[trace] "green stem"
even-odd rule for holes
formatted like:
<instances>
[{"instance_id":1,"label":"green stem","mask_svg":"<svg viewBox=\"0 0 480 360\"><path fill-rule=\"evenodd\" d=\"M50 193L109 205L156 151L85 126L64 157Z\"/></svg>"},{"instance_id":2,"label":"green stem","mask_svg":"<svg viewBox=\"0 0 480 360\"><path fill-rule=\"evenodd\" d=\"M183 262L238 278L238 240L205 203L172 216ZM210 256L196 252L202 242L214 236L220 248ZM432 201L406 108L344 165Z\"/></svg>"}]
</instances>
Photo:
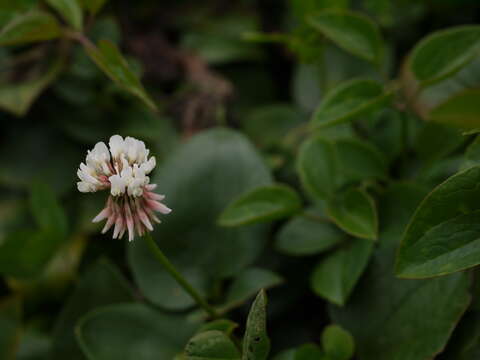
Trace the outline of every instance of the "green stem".
<instances>
[{"instance_id":1,"label":"green stem","mask_svg":"<svg viewBox=\"0 0 480 360\"><path fill-rule=\"evenodd\" d=\"M157 245L150 233L147 233L144 237L149 247L153 254L156 258L169 273L182 287L197 303L201 307L213 318L217 318L218 314L216 310L207 303L203 298L188 282L176 269Z\"/></svg>"}]
</instances>

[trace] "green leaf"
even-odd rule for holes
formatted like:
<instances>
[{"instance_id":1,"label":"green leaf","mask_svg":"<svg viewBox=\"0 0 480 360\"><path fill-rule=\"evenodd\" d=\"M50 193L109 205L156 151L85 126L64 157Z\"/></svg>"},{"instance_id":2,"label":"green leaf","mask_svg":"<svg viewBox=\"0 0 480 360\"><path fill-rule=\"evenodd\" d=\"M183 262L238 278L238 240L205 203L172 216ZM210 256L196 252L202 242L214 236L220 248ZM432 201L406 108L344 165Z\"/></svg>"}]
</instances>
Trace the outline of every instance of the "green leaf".
<instances>
[{"instance_id":1,"label":"green leaf","mask_svg":"<svg viewBox=\"0 0 480 360\"><path fill-rule=\"evenodd\" d=\"M24 116L38 97L52 82L56 78L63 66L62 62L57 60L46 73L39 76L39 77L18 83L11 84L7 83L0 86L0 107L19 117Z\"/></svg>"},{"instance_id":2,"label":"green leaf","mask_svg":"<svg viewBox=\"0 0 480 360\"><path fill-rule=\"evenodd\" d=\"M60 27L56 19L51 15L42 11L35 10L21 15L16 16L8 23L4 26L0 32L0 46L13 45L20 45L35 42L50 40L59 37L61 33Z\"/></svg>"},{"instance_id":3,"label":"green leaf","mask_svg":"<svg viewBox=\"0 0 480 360\"><path fill-rule=\"evenodd\" d=\"M94 15L98 13L104 6L106 4L107 0L80 0L83 7L89 11Z\"/></svg>"},{"instance_id":4,"label":"green leaf","mask_svg":"<svg viewBox=\"0 0 480 360\"><path fill-rule=\"evenodd\" d=\"M128 63L120 52L115 44L107 40L100 40L97 47L89 43L84 44L86 52L90 57L105 74L112 79L115 83L141 100L151 109L155 111L158 109L152 99L148 95L140 81L132 70Z\"/></svg>"},{"instance_id":5,"label":"green leaf","mask_svg":"<svg viewBox=\"0 0 480 360\"><path fill-rule=\"evenodd\" d=\"M283 280L280 276L273 272L268 270L257 268L251 268L245 270L237 276L234 279L228 290L224 307L229 308L241 304L256 294L262 289L267 289L281 284Z\"/></svg>"},{"instance_id":6,"label":"green leaf","mask_svg":"<svg viewBox=\"0 0 480 360\"><path fill-rule=\"evenodd\" d=\"M232 341L223 332L216 330L212 330L197 334L187 343L185 351L187 359L192 360L208 360L219 359L223 360L232 359L240 359L240 353Z\"/></svg>"},{"instance_id":7,"label":"green leaf","mask_svg":"<svg viewBox=\"0 0 480 360\"><path fill-rule=\"evenodd\" d=\"M335 142L335 145L340 164L340 171L343 175L344 181L353 182L371 179L385 179L387 172L387 162L382 153L369 143L351 138L353 139L340 139Z\"/></svg>"},{"instance_id":8,"label":"green leaf","mask_svg":"<svg viewBox=\"0 0 480 360\"><path fill-rule=\"evenodd\" d=\"M477 136L474 141L470 144L465 152L465 160L464 167L465 169L472 166L476 165L480 165L480 136Z\"/></svg>"},{"instance_id":9,"label":"green leaf","mask_svg":"<svg viewBox=\"0 0 480 360\"><path fill-rule=\"evenodd\" d=\"M452 97L440 104L430 111L428 116L429 120L437 122L469 129L477 129L480 125L480 109L478 105L478 100L480 96L480 90L475 89L471 90L467 90Z\"/></svg>"},{"instance_id":10,"label":"green leaf","mask_svg":"<svg viewBox=\"0 0 480 360\"><path fill-rule=\"evenodd\" d=\"M445 346L454 328L470 302L469 289L470 285L469 276L465 273L427 280L404 280L396 279L393 274L393 265L396 248L401 238L408 220L421 200L424 193L423 189L411 184L393 184L380 199L381 231L379 244L365 274L350 298L346 307L331 306L330 311L333 321L348 330L355 338L356 356L359 360L422 360L434 358Z\"/></svg>"},{"instance_id":11,"label":"green leaf","mask_svg":"<svg viewBox=\"0 0 480 360\"><path fill-rule=\"evenodd\" d=\"M372 198L364 191L350 188L328 202L326 213L341 229L350 234L358 237L373 240L377 239L378 222L375 204Z\"/></svg>"},{"instance_id":12,"label":"green leaf","mask_svg":"<svg viewBox=\"0 0 480 360\"><path fill-rule=\"evenodd\" d=\"M285 185L271 185L257 188L235 199L221 214L218 221L219 225L228 227L235 226L240 226L264 222L269 222L290 216L300 210L301 206L301 201L295 190Z\"/></svg>"},{"instance_id":13,"label":"green leaf","mask_svg":"<svg viewBox=\"0 0 480 360\"><path fill-rule=\"evenodd\" d=\"M74 29L78 30L82 30L83 24L83 14L80 5L77 0L47 0L47 3L51 6L62 15L62 16Z\"/></svg>"},{"instance_id":14,"label":"green leaf","mask_svg":"<svg viewBox=\"0 0 480 360\"><path fill-rule=\"evenodd\" d=\"M312 197L322 200L332 196L337 186L337 174L338 160L334 145L329 141L320 137L305 141L301 147L297 159L297 171L299 174L302 185L305 189Z\"/></svg>"},{"instance_id":15,"label":"green leaf","mask_svg":"<svg viewBox=\"0 0 480 360\"><path fill-rule=\"evenodd\" d=\"M56 233L61 237L65 237L67 234L67 219L64 211L60 205L57 198L52 189L52 188L43 183L38 182L33 184L31 191L30 204L32 213L39 227L44 230L49 230Z\"/></svg>"},{"instance_id":16,"label":"green leaf","mask_svg":"<svg viewBox=\"0 0 480 360\"><path fill-rule=\"evenodd\" d=\"M331 360L325 356L321 350L318 345L309 343L308 343L298 347L295 351L295 352L294 356L292 360Z\"/></svg>"},{"instance_id":17,"label":"green leaf","mask_svg":"<svg viewBox=\"0 0 480 360\"><path fill-rule=\"evenodd\" d=\"M344 305L367 265L373 249L373 242L361 239L351 239L347 244L321 260L316 266L311 277L311 287L316 294L327 299L327 300L339 305Z\"/></svg>"},{"instance_id":18,"label":"green leaf","mask_svg":"<svg viewBox=\"0 0 480 360\"><path fill-rule=\"evenodd\" d=\"M365 79L354 79L340 84L327 93L324 99L314 113L311 122L312 126L320 128L331 126L347 122L376 110L385 104L392 94L386 91L385 93L380 84L374 81Z\"/></svg>"},{"instance_id":19,"label":"green leaf","mask_svg":"<svg viewBox=\"0 0 480 360\"><path fill-rule=\"evenodd\" d=\"M245 335L244 336L243 343L242 360L266 360L270 349L270 341L267 334L266 325L266 311L267 299L265 291L261 290L254 301L252 305L247 319Z\"/></svg>"},{"instance_id":20,"label":"green leaf","mask_svg":"<svg viewBox=\"0 0 480 360\"><path fill-rule=\"evenodd\" d=\"M301 215L289 220L280 230L277 234L275 245L276 250L287 254L296 256L313 255L327 250L338 244L345 239L345 234L337 229L336 227L326 221L321 223L319 219L312 219L305 215ZM316 216L314 212L313 216Z\"/></svg>"},{"instance_id":21,"label":"green leaf","mask_svg":"<svg viewBox=\"0 0 480 360\"><path fill-rule=\"evenodd\" d=\"M454 74L464 66L477 55L480 47L480 26L461 26L435 32L424 39L415 47L410 56L409 67L418 82L423 86L436 82Z\"/></svg>"},{"instance_id":22,"label":"green leaf","mask_svg":"<svg viewBox=\"0 0 480 360\"><path fill-rule=\"evenodd\" d=\"M225 333L226 335L230 336L234 330L238 327L238 324L228 319L218 319L205 324L200 327L197 333L199 333L214 330L221 331Z\"/></svg>"},{"instance_id":23,"label":"green leaf","mask_svg":"<svg viewBox=\"0 0 480 360\"><path fill-rule=\"evenodd\" d=\"M379 29L369 18L359 14L347 11L336 11L325 11L314 15L310 15L307 19L309 24L320 32L326 37L345 50L359 57L376 64L380 64L383 59L384 46Z\"/></svg>"},{"instance_id":24,"label":"green leaf","mask_svg":"<svg viewBox=\"0 0 480 360\"><path fill-rule=\"evenodd\" d=\"M134 299L133 289L117 268L108 260L103 258L88 267L78 282L75 288L67 300L55 324L53 332L53 341L51 351L51 360L60 360L66 357L71 360L83 360L84 358L75 338L74 327L80 317L95 308L112 304L130 301Z\"/></svg>"},{"instance_id":25,"label":"green leaf","mask_svg":"<svg viewBox=\"0 0 480 360\"><path fill-rule=\"evenodd\" d=\"M322 341L322 345L325 352L328 358L334 360L348 360L353 357L354 351L354 340L350 333L341 327L337 325L328 325L324 330L321 337Z\"/></svg>"},{"instance_id":26,"label":"green leaf","mask_svg":"<svg viewBox=\"0 0 480 360\"><path fill-rule=\"evenodd\" d=\"M3 298L0 304L0 355L3 360L12 360L17 359L17 349L21 334L21 306L20 299L15 297L7 298L8 299Z\"/></svg>"},{"instance_id":27,"label":"green leaf","mask_svg":"<svg viewBox=\"0 0 480 360\"><path fill-rule=\"evenodd\" d=\"M84 353L89 359L100 360L111 360L115 359L130 360L149 360L153 358L164 359L171 359L182 350L185 344L192 335L198 325L188 321L181 315L162 313L142 304L132 304L112 305L97 309L87 314L78 324L76 330L77 339Z\"/></svg>"},{"instance_id":28,"label":"green leaf","mask_svg":"<svg viewBox=\"0 0 480 360\"><path fill-rule=\"evenodd\" d=\"M421 203L407 228L398 253L396 268L397 276L411 278L419 278L442 275L480 264L480 260L475 255L480 249L477 239L479 234L479 230L475 223L478 217L478 201L480 201L480 166L475 166L451 177L434 189Z\"/></svg>"},{"instance_id":29,"label":"green leaf","mask_svg":"<svg viewBox=\"0 0 480 360\"><path fill-rule=\"evenodd\" d=\"M166 204L175 211L175 215L162 217L163 224L156 229L154 234L161 248L171 260L198 290L206 289L207 279L216 280L232 276L240 272L255 260L263 248L266 238L267 225L261 224L246 227L226 228L217 226L218 216L232 200L242 194L259 186L271 184L271 177L264 163L251 143L242 135L232 130L219 128L206 131L194 136L187 142L179 146L173 154L165 160L152 179L152 183L161 183L161 193L166 194ZM191 297L183 291L155 259L142 241L131 243L128 249L128 256L135 280L147 298L157 305L171 309L184 309L194 304Z\"/></svg>"}]
</instances>

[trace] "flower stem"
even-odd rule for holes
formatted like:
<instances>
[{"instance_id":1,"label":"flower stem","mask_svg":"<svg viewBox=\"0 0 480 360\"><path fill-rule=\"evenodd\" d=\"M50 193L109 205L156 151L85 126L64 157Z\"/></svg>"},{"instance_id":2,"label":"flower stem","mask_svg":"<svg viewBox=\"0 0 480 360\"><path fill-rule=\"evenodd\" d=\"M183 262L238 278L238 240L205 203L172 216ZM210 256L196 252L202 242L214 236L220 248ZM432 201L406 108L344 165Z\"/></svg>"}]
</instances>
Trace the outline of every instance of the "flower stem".
<instances>
[{"instance_id":1,"label":"flower stem","mask_svg":"<svg viewBox=\"0 0 480 360\"><path fill-rule=\"evenodd\" d=\"M215 309L207 303L203 297L195 290L181 274L177 271L175 267L168 259L165 255L160 249L153 238L149 232L144 237L149 247L153 254L156 258L169 273L196 302L199 306L203 308L212 318L217 318L219 315Z\"/></svg>"}]
</instances>

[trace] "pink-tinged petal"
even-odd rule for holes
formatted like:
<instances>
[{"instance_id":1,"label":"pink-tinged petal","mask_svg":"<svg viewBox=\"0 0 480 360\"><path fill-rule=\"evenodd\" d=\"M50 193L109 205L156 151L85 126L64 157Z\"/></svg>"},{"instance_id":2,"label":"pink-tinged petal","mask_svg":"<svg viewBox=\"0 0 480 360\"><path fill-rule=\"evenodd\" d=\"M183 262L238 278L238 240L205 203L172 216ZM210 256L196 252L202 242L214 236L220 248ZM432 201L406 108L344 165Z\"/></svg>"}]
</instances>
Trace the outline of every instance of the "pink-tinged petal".
<instances>
[{"instance_id":1,"label":"pink-tinged petal","mask_svg":"<svg viewBox=\"0 0 480 360\"><path fill-rule=\"evenodd\" d=\"M168 208L168 207L161 203L156 201L147 199L146 202L148 207L163 214L169 214L172 210Z\"/></svg>"},{"instance_id":2,"label":"pink-tinged petal","mask_svg":"<svg viewBox=\"0 0 480 360\"><path fill-rule=\"evenodd\" d=\"M111 213L111 209L107 207L106 207L96 216L92 219L92 222L95 223L99 222L109 217Z\"/></svg>"},{"instance_id":3,"label":"pink-tinged petal","mask_svg":"<svg viewBox=\"0 0 480 360\"><path fill-rule=\"evenodd\" d=\"M157 223L161 223L160 219L159 219L151 209L147 208L145 208L145 210L150 219L156 222Z\"/></svg>"},{"instance_id":4,"label":"pink-tinged petal","mask_svg":"<svg viewBox=\"0 0 480 360\"><path fill-rule=\"evenodd\" d=\"M149 191L150 191L154 190L157 186L157 184L148 184L144 187Z\"/></svg>"},{"instance_id":5,"label":"pink-tinged petal","mask_svg":"<svg viewBox=\"0 0 480 360\"><path fill-rule=\"evenodd\" d=\"M134 238L134 222L132 216L132 214L128 201L126 201L124 206L125 210L126 225L127 225L129 236L129 241L132 241Z\"/></svg>"},{"instance_id":6,"label":"pink-tinged petal","mask_svg":"<svg viewBox=\"0 0 480 360\"><path fill-rule=\"evenodd\" d=\"M118 215L116 220L115 223L114 231L113 235L113 239L116 239L122 230L124 231L125 227L125 224L123 219L121 215Z\"/></svg>"},{"instance_id":7,"label":"pink-tinged petal","mask_svg":"<svg viewBox=\"0 0 480 360\"><path fill-rule=\"evenodd\" d=\"M114 214L112 214L108 219L103 229L102 229L101 233L104 234L112 227L115 222L116 218L116 215Z\"/></svg>"},{"instance_id":8,"label":"pink-tinged petal","mask_svg":"<svg viewBox=\"0 0 480 360\"><path fill-rule=\"evenodd\" d=\"M142 209L138 209L137 213L140 220L145 226L149 231L153 231L153 227L147 215L146 214Z\"/></svg>"},{"instance_id":9,"label":"pink-tinged petal","mask_svg":"<svg viewBox=\"0 0 480 360\"><path fill-rule=\"evenodd\" d=\"M161 195L153 192L145 192L144 195L145 198L153 199L154 200L161 201L165 199L165 195Z\"/></svg>"}]
</instances>

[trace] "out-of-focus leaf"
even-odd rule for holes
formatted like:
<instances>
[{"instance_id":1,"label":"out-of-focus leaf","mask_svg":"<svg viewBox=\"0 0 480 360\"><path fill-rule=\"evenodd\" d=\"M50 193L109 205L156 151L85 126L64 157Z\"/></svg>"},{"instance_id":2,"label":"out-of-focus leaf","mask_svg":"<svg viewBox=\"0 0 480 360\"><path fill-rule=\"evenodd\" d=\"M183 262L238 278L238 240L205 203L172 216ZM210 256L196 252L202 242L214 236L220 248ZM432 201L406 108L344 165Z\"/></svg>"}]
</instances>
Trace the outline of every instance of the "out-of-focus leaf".
<instances>
[{"instance_id":1,"label":"out-of-focus leaf","mask_svg":"<svg viewBox=\"0 0 480 360\"><path fill-rule=\"evenodd\" d=\"M474 266L480 263L478 256L480 249L480 229L478 225L478 201L480 201L480 167L475 166L451 177L432 191L424 200L415 213L406 231L398 252L396 272L400 277L411 278L422 278L447 274Z\"/></svg>"},{"instance_id":2,"label":"out-of-focus leaf","mask_svg":"<svg viewBox=\"0 0 480 360\"><path fill-rule=\"evenodd\" d=\"M17 347L20 340L21 330L21 306L19 298L3 298L0 304L0 355L2 359L9 360L17 359Z\"/></svg>"},{"instance_id":3,"label":"out-of-focus leaf","mask_svg":"<svg viewBox=\"0 0 480 360\"><path fill-rule=\"evenodd\" d=\"M80 0L83 7L89 11L94 15L98 13L103 7L106 4L107 0Z\"/></svg>"},{"instance_id":4,"label":"out-of-focus leaf","mask_svg":"<svg viewBox=\"0 0 480 360\"><path fill-rule=\"evenodd\" d=\"M234 359L240 359L240 353L233 342L228 337L225 333L217 330L209 330L211 331L202 332L194 336L187 344L185 350L187 360L208 360L219 359L223 360Z\"/></svg>"},{"instance_id":5,"label":"out-of-focus leaf","mask_svg":"<svg viewBox=\"0 0 480 360\"><path fill-rule=\"evenodd\" d=\"M331 306L330 310L333 320L349 331L355 339L356 355L359 360L423 360L435 357L444 347L457 323L470 302L469 289L469 277L466 273L426 280L398 280L393 275L393 266L396 247L404 231L405 226L425 192L418 187L410 184L396 184L389 188L380 201L381 229L379 245L367 270L350 298L346 307Z\"/></svg>"},{"instance_id":6,"label":"out-of-focus leaf","mask_svg":"<svg viewBox=\"0 0 480 360\"><path fill-rule=\"evenodd\" d=\"M350 121L360 116L374 111L384 105L389 98L391 94L383 90L381 85L375 81L364 79L355 79L343 83L331 90L325 97L315 112L312 118L311 123L313 127L326 127Z\"/></svg>"},{"instance_id":7,"label":"out-of-focus leaf","mask_svg":"<svg viewBox=\"0 0 480 360\"><path fill-rule=\"evenodd\" d=\"M214 320L203 325L199 328L197 333L199 333L214 330L220 331L224 332L227 336L230 336L234 330L238 327L238 324L228 319L217 319L219 320Z\"/></svg>"},{"instance_id":8,"label":"out-of-focus leaf","mask_svg":"<svg viewBox=\"0 0 480 360\"><path fill-rule=\"evenodd\" d=\"M480 97L480 90L473 89L475 90L468 90L452 97L431 110L428 116L430 120L451 125L455 125L464 128L477 129L480 125L480 111L478 101Z\"/></svg>"},{"instance_id":9,"label":"out-of-focus leaf","mask_svg":"<svg viewBox=\"0 0 480 360\"><path fill-rule=\"evenodd\" d=\"M47 0L47 3L60 13L65 20L76 30L81 30L83 26L83 15L82 10L78 1L80 0Z\"/></svg>"},{"instance_id":10,"label":"out-of-focus leaf","mask_svg":"<svg viewBox=\"0 0 480 360\"><path fill-rule=\"evenodd\" d=\"M308 23L337 45L349 52L366 60L379 65L383 61L384 45L378 27L368 18L359 14L347 11L334 10L336 11L326 11L308 16Z\"/></svg>"},{"instance_id":11,"label":"out-of-focus leaf","mask_svg":"<svg viewBox=\"0 0 480 360\"><path fill-rule=\"evenodd\" d=\"M246 328L243 343L242 360L266 360L270 349L270 341L267 334L266 325L266 312L267 298L264 290L261 290L252 304L247 320Z\"/></svg>"},{"instance_id":12,"label":"out-of-focus leaf","mask_svg":"<svg viewBox=\"0 0 480 360\"><path fill-rule=\"evenodd\" d=\"M369 143L351 138L353 139L340 139L334 142L340 164L340 171L343 177L343 181L350 182L360 181L370 179L383 179L386 177L387 169L387 162L382 153Z\"/></svg>"},{"instance_id":13,"label":"out-of-focus leaf","mask_svg":"<svg viewBox=\"0 0 480 360\"><path fill-rule=\"evenodd\" d=\"M470 144L465 153L464 167L465 169L472 166L476 165L480 165L480 136L477 136L474 141Z\"/></svg>"},{"instance_id":14,"label":"out-of-focus leaf","mask_svg":"<svg viewBox=\"0 0 480 360\"><path fill-rule=\"evenodd\" d=\"M62 67L61 61L56 61L46 73L34 79L19 83L11 84L4 84L0 85L0 107L20 117L24 116L37 98L51 83L58 75Z\"/></svg>"},{"instance_id":15,"label":"out-of-focus leaf","mask_svg":"<svg viewBox=\"0 0 480 360\"><path fill-rule=\"evenodd\" d=\"M321 222L320 219L313 219L306 215L300 215L289 220L279 231L276 238L275 247L277 250L290 255L299 256L316 254L327 250L338 244L345 239L345 234L339 230L325 219L325 222ZM317 216L315 212L311 212L311 209L306 211L314 217Z\"/></svg>"},{"instance_id":16,"label":"out-of-focus leaf","mask_svg":"<svg viewBox=\"0 0 480 360\"><path fill-rule=\"evenodd\" d=\"M181 352L185 344L195 331L198 325L188 321L181 315L163 313L145 305L132 303L111 305L93 310L80 320L76 328L76 335L82 350L89 359L102 360L112 360L117 359L130 360L172 359L177 353Z\"/></svg>"},{"instance_id":17,"label":"out-of-focus leaf","mask_svg":"<svg viewBox=\"0 0 480 360\"><path fill-rule=\"evenodd\" d=\"M235 277L227 292L226 302L224 307L229 308L241 304L256 294L262 289L267 289L281 284L283 280L280 276L273 272L268 270L257 268L251 268L244 271Z\"/></svg>"},{"instance_id":18,"label":"out-of-focus leaf","mask_svg":"<svg viewBox=\"0 0 480 360\"><path fill-rule=\"evenodd\" d=\"M327 358L325 354L323 353L318 345L314 344L307 343L298 347L295 351L294 357L293 360L328 360L331 358Z\"/></svg>"},{"instance_id":19,"label":"out-of-focus leaf","mask_svg":"<svg viewBox=\"0 0 480 360\"><path fill-rule=\"evenodd\" d=\"M153 101L149 96L138 78L120 52L115 44L107 40L100 40L97 47L89 43L84 43L86 51L90 57L105 74L121 87L137 97L141 100L151 109L155 111L157 107Z\"/></svg>"},{"instance_id":20,"label":"out-of-focus leaf","mask_svg":"<svg viewBox=\"0 0 480 360\"><path fill-rule=\"evenodd\" d=\"M378 224L376 208L373 200L365 191L350 188L337 196L328 202L327 211L328 216L344 231L352 235L362 238L373 240L377 239Z\"/></svg>"},{"instance_id":21,"label":"out-of-focus leaf","mask_svg":"<svg viewBox=\"0 0 480 360\"><path fill-rule=\"evenodd\" d=\"M301 207L301 201L295 190L285 185L268 185L270 186L260 187L240 196L231 203L221 214L218 221L219 225L228 227L245 225L272 221L289 216L299 211Z\"/></svg>"},{"instance_id":22,"label":"out-of-focus leaf","mask_svg":"<svg viewBox=\"0 0 480 360\"><path fill-rule=\"evenodd\" d=\"M303 186L307 192L315 198L323 200L332 196L337 186L337 178L338 160L334 145L328 140L319 137L308 140L301 146L297 160L297 169Z\"/></svg>"},{"instance_id":23,"label":"out-of-focus leaf","mask_svg":"<svg viewBox=\"0 0 480 360\"><path fill-rule=\"evenodd\" d=\"M48 40L59 37L61 33L60 27L57 21L53 16L46 12L35 10L15 17L0 30L0 45L17 45Z\"/></svg>"},{"instance_id":24,"label":"out-of-focus leaf","mask_svg":"<svg viewBox=\"0 0 480 360\"><path fill-rule=\"evenodd\" d=\"M166 202L175 212L175 216L165 216L155 233L159 245L169 258L195 286L200 291L206 288L206 278L224 278L238 273L252 262L256 258L263 247L267 227L261 224L236 228L224 228L216 225L218 217L230 201L242 194L259 186L271 184L271 177L262 160L245 137L231 130L223 129L213 129L194 136L185 144L178 147L175 153L165 160L152 181L161 184L161 190L166 196ZM142 240L129 245L129 261L132 267L135 279L148 299L158 305L174 309L183 309L194 304L191 297L182 290L150 253Z\"/></svg>"},{"instance_id":25,"label":"out-of-focus leaf","mask_svg":"<svg viewBox=\"0 0 480 360\"><path fill-rule=\"evenodd\" d=\"M373 249L373 242L361 239L351 239L347 244L325 257L317 264L311 277L311 287L315 293L338 305L344 305L353 289L366 267Z\"/></svg>"},{"instance_id":26,"label":"out-of-focus leaf","mask_svg":"<svg viewBox=\"0 0 480 360\"><path fill-rule=\"evenodd\" d=\"M15 360L50 360L50 352L51 340L50 335L46 333L38 330L34 328L28 328L23 330L20 342Z\"/></svg>"},{"instance_id":27,"label":"out-of-focus leaf","mask_svg":"<svg viewBox=\"0 0 480 360\"><path fill-rule=\"evenodd\" d=\"M409 65L410 69L418 82L423 86L429 84L439 81L453 74L459 70L477 55L480 47L480 26L461 26L435 32L424 39L414 48L410 56Z\"/></svg>"},{"instance_id":28,"label":"out-of-focus leaf","mask_svg":"<svg viewBox=\"0 0 480 360\"><path fill-rule=\"evenodd\" d=\"M44 230L50 230L58 234L59 237L65 237L67 234L67 219L64 211L61 207L59 202L52 189L44 183L38 182L33 184L31 191L30 204L32 213L39 227Z\"/></svg>"},{"instance_id":29,"label":"out-of-focus leaf","mask_svg":"<svg viewBox=\"0 0 480 360\"><path fill-rule=\"evenodd\" d=\"M324 330L321 337L322 341L322 345L325 352L328 358L334 360L348 360L353 357L354 351L354 340L350 333L341 327L337 325L328 325Z\"/></svg>"},{"instance_id":30,"label":"out-of-focus leaf","mask_svg":"<svg viewBox=\"0 0 480 360\"><path fill-rule=\"evenodd\" d=\"M53 333L53 341L51 353L51 360L59 360L67 357L72 360L83 360L84 358L77 344L74 334L74 327L78 319L83 315L96 307L133 300L133 292L126 280L115 266L109 261L105 259L101 259L89 267L80 279L73 292L70 296L62 310L56 323Z\"/></svg>"}]
</instances>

